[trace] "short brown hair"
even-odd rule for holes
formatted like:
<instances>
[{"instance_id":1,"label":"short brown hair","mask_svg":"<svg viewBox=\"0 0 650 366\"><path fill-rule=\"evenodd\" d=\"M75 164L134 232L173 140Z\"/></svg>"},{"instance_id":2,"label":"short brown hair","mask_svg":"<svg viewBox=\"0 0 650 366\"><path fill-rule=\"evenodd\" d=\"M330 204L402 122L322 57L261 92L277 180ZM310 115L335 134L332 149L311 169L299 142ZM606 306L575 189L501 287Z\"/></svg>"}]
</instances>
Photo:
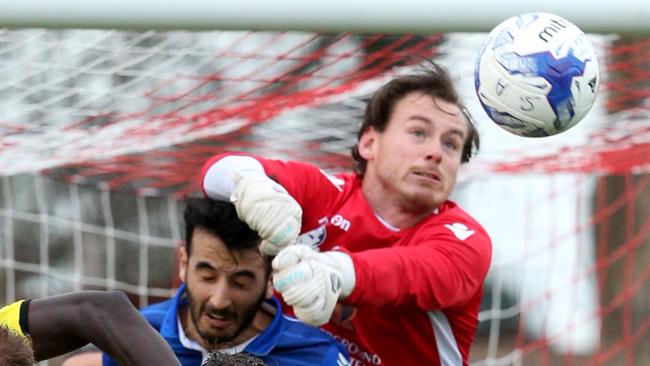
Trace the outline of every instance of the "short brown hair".
<instances>
[{"instance_id":1,"label":"short brown hair","mask_svg":"<svg viewBox=\"0 0 650 366\"><path fill-rule=\"evenodd\" d=\"M460 99L447 70L434 62L430 62L428 66L424 67L421 71L411 74L397 77L377 90L367 104L362 124L357 133L358 142L368 129L372 128L378 132L383 132L387 127L389 119L396 103L409 93L420 92L433 98L437 98L450 103L456 104L461 110L468 124L468 135L462 150L461 162L466 163L478 151L480 142L478 132L468 111ZM358 143L352 149L352 157L356 162L355 171L363 177L368 162L359 154Z\"/></svg>"},{"instance_id":2,"label":"short brown hair","mask_svg":"<svg viewBox=\"0 0 650 366\"><path fill-rule=\"evenodd\" d=\"M30 339L17 334L7 327L3 325L0 325L0 366L33 366L35 362L34 354L31 345Z\"/></svg>"}]
</instances>

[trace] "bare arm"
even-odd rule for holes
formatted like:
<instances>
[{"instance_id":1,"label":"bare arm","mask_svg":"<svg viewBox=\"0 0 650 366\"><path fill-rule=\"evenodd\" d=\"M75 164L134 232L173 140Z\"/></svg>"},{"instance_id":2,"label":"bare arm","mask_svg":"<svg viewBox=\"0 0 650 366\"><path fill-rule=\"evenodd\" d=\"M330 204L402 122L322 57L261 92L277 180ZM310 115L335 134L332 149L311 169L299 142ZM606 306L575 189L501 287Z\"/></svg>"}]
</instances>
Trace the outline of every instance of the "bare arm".
<instances>
[{"instance_id":1,"label":"bare arm","mask_svg":"<svg viewBox=\"0 0 650 366\"><path fill-rule=\"evenodd\" d=\"M91 343L115 358L122 365L132 366L141 365L178 365L179 363L171 349L165 341L140 314L122 292L83 291L32 300L29 309L29 330L37 360L41 360L63 354Z\"/></svg>"}]
</instances>

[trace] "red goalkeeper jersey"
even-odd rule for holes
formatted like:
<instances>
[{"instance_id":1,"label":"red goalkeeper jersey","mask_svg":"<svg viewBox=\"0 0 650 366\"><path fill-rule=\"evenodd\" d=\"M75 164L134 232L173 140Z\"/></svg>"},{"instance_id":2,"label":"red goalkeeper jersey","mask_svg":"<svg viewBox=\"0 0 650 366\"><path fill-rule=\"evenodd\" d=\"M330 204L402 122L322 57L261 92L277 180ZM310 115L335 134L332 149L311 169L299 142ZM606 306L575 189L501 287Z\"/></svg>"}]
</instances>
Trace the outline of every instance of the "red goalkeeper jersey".
<instances>
[{"instance_id":1,"label":"red goalkeeper jersey","mask_svg":"<svg viewBox=\"0 0 650 366\"><path fill-rule=\"evenodd\" d=\"M491 257L491 240L482 226L455 203L447 201L427 218L410 228L397 229L377 216L367 202L361 189L361 179L355 174L327 175L313 165L297 162L286 162L255 157L262 165L267 175L280 183L303 207L302 234L299 241L325 251L338 247L350 254L355 267L356 285L353 291L343 303L338 305L332 320L324 328L333 334L349 351L353 366L366 365L400 366L405 365L466 365L477 325L483 283L489 268ZM211 165L224 155L213 157L204 167L204 174Z\"/></svg>"}]
</instances>

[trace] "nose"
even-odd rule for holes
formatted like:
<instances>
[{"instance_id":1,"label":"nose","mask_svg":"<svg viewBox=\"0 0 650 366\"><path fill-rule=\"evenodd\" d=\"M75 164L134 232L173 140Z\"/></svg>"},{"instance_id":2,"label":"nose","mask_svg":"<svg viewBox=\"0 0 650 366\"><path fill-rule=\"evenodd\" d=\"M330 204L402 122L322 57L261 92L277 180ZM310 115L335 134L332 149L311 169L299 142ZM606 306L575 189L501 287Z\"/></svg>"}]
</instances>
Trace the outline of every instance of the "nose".
<instances>
[{"instance_id":1,"label":"nose","mask_svg":"<svg viewBox=\"0 0 650 366\"><path fill-rule=\"evenodd\" d=\"M226 309L232 305L230 294L230 286L225 278L220 278L214 285L210 294L209 302L214 308L219 309Z\"/></svg>"},{"instance_id":2,"label":"nose","mask_svg":"<svg viewBox=\"0 0 650 366\"><path fill-rule=\"evenodd\" d=\"M442 160L443 151L442 150L442 144L438 141L433 141L429 144L427 144L426 151L425 160L433 162L438 163Z\"/></svg>"}]
</instances>

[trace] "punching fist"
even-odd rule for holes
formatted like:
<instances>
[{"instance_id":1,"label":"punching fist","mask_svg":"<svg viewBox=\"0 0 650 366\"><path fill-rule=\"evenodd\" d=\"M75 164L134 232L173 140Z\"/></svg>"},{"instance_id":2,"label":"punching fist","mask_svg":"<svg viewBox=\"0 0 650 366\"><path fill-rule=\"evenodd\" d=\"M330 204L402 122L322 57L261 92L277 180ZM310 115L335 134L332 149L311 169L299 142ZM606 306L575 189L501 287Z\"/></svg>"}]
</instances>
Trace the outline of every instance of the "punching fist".
<instances>
[{"instance_id":1,"label":"punching fist","mask_svg":"<svg viewBox=\"0 0 650 366\"><path fill-rule=\"evenodd\" d=\"M260 246L261 252L266 255L275 255L283 248L295 242L301 230L302 210L297 202L282 186L265 175L261 174L242 175L235 171L234 176L235 188L230 197L231 202L235 205L239 218L248 224L250 228L256 231L263 240Z\"/></svg>"},{"instance_id":2,"label":"punching fist","mask_svg":"<svg viewBox=\"0 0 650 366\"><path fill-rule=\"evenodd\" d=\"M306 245L293 245L280 251L273 261L273 284L275 289L280 292L285 302L292 307L297 318L309 324L319 326L328 322L339 299L348 296L354 288L356 279L352 260L348 254L336 251L318 252Z\"/></svg>"}]
</instances>

